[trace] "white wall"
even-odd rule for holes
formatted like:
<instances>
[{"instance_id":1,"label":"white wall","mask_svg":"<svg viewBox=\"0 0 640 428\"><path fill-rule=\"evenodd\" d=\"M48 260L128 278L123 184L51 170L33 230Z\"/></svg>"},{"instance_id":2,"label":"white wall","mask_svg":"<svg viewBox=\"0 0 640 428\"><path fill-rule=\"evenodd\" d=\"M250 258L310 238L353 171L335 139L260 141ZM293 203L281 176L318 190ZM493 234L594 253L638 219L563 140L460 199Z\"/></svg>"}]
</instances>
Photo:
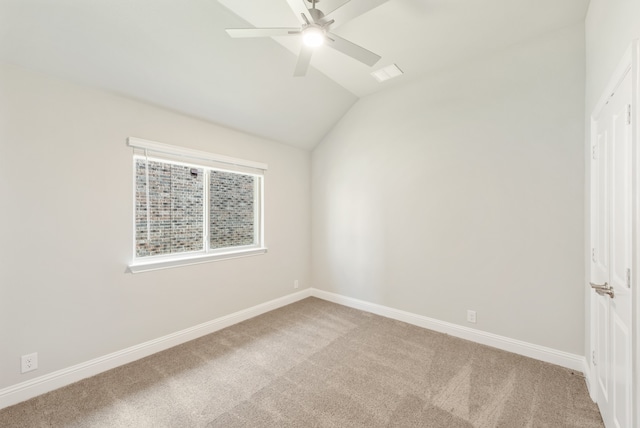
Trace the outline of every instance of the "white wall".
<instances>
[{"instance_id":1,"label":"white wall","mask_svg":"<svg viewBox=\"0 0 640 428\"><path fill-rule=\"evenodd\" d=\"M588 129L591 114L606 88L615 70L632 41L640 38L640 1L622 0L591 0L585 24L586 44L586 98L585 121ZM636 353L640 356L640 318L636 315ZM640 408L640 372L636 372L636 407ZM585 260L585 285L589 278L589 262L588 245L586 245ZM589 224L589 190L587 186L586 191L585 211L586 224ZM592 352L588 328L586 334L585 352L588 356ZM590 301L588 293L585 300L587 327L589 322ZM590 162L586 159L585 178L588 184ZM589 229L585 227L585 243L590 243ZM585 147L589 148L590 142L587 134L585 141ZM640 423L640 415L636 414L636 423ZM640 295L635 297L640 300Z\"/></svg>"},{"instance_id":2,"label":"white wall","mask_svg":"<svg viewBox=\"0 0 640 428\"><path fill-rule=\"evenodd\" d=\"M310 243L310 152L254 137L105 92L92 90L4 65L0 67L0 271L0 389L147 341L293 292L293 279L300 280L301 288L309 287ZM265 255L132 275L124 272L132 256L132 150L125 145L128 135L261 162L270 165L265 178L266 240L269 252ZM38 351L40 368L34 372L20 375L20 355Z\"/></svg>"},{"instance_id":3,"label":"white wall","mask_svg":"<svg viewBox=\"0 0 640 428\"><path fill-rule=\"evenodd\" d=\"M593 111L612 75L632 40L640 38L640 2L636 0L591 0L585 23L586 45L586 111L588 115Z\"/></svg>"},{"instance_id":4,"label":"white wall","mask_svg":"<svg viewBox=\"0 0 640 428\"><path fill-rule=\"evenodd\" d=\"M580 355L584 355L583 228L583 193L584 27L581 23L502 52L360 100L312 153L312 277L316 288ZM477 324L466 324L466 309L477 310Z\"/></svg>"}]
</instances>

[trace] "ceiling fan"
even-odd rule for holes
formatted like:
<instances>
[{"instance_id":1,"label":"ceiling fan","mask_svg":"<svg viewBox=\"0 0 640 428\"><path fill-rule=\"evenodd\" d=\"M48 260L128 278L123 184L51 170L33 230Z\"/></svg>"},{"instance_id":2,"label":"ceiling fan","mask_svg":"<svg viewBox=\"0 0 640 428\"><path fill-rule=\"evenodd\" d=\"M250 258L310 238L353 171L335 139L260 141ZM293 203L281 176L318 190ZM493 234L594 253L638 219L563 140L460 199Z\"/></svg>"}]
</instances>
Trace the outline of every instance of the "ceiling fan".
<instances>
[{"instance_id":1,"label":"ceiling fan","mask_svg":"<svg viewBox=\"0 0 640 428\"><path fill-rule=\"evenodd\" d=\"M227 34L235 38L285 36L302 36L303 43L293 75L297 77L305 76L315 48L324 44L371 67L382 58L380 56L335 34L330 32L331 27L341 24L362 14L386 1L387 0L349 0L341 6L327 15L315 7L320 0L287 0L287 2L301 23L301 28L262 28L226 29ZM307 3L311 3L311 8L307 7Z\"/></svg>"}]
</instances>

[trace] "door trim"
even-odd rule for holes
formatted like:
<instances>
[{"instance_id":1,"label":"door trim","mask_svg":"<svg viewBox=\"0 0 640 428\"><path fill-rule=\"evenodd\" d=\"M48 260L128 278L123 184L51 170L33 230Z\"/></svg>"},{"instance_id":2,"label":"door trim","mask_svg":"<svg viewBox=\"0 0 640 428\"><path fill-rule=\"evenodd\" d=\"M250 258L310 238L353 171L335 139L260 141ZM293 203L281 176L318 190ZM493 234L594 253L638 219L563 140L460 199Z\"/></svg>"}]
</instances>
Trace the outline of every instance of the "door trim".
<instances>
[{"instance_id":1,"label":"door trim","mask_svg":"<svg viewBox=\"0 0 640 428\"><path fill-rule=\"evenodd\" d=\"M637 403L632 408L632 416L633 426L640 427L640 279L640 156L640 115L638 111L640 107L640 41L636 39L631 46L632 95L631 100L632 130L632 157L633 161L632 168L633 173L632 194L633 199L632 214L632 279L631 284L633 296L632 303L632 346L632 371L634 375L632 387L632 402Z\"/></svg>"},{"instance_id":2,"label":"door trim","mask_svg":"<svg viewBox=\"0 0 640 428\"><path fill-rule=\"evenodd\" d=\"M590 128L589 151L586 157L586 168L589 173L588 181L589 213L591 213L591 159L590 152L596 140L596 121L612 94L627 75L631 72L632 84L631 106L632 116L632 198L633 202L632 211L632 268L631 287L633 295L632 304L632 320L631 325L632 331L632 402L636 403L632 408L632 413L633 426L640 427L640 294L639 290L640 260L640 162L639 132L638 125L640 119L639 109L640 103L640 44L638 40L634 40L624 55L599 101L590 116ZM594 402L598 400L595 373L592 357L594 352L595 332L594 308L596 303L595 293L591 292L588 279L585 287L589 295L589 319L585 320L585 326L588 330L589 348L586 356L587 370L585 376L590 395ZM586 240L587 266L591 264L591 214L585 227L588 232L588 239Z\"/></svg>"}]
</instances>

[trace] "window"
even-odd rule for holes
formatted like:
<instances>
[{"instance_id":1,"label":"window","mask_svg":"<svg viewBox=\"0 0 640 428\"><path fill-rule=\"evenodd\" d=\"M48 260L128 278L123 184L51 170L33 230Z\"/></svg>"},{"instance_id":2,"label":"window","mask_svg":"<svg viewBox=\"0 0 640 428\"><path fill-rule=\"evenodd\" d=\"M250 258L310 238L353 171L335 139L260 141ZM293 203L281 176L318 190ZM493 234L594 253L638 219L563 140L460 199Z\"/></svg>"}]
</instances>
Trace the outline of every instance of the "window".
<instances>
[{"instance_id":1,"label":"window","mask_svg":"<svg viewBox=\"0 0 640 428\"><path fill-rule=\"evenodd\" d=\"M263 181L266 165L167 145L129 137L128 144L134 148L134 254L133 261L129 268L131 272L137 272L216 260L226 258L261 254L265 252L262 229L263 212L262 207Z\"/></svg>"}]
</instances>

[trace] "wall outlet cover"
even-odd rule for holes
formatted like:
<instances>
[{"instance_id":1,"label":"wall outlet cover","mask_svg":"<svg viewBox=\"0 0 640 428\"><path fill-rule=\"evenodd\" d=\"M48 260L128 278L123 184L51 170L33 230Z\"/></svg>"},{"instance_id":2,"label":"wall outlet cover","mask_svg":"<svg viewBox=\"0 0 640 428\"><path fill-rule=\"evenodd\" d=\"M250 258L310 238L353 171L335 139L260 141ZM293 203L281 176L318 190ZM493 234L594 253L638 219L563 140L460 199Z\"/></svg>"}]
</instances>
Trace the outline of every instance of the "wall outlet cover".
<instances>
[{"instance_id":1,"label":"wall outlet cover","mask_svg":"<svg viewBox=\"0 0 640 428\"><path fill-rule=\"evenodd\" d=\"M26 373L38 369L38 353L33 353L31 354L23 355L21 358L21 373Z\"/></svg>"}]
</instances>

